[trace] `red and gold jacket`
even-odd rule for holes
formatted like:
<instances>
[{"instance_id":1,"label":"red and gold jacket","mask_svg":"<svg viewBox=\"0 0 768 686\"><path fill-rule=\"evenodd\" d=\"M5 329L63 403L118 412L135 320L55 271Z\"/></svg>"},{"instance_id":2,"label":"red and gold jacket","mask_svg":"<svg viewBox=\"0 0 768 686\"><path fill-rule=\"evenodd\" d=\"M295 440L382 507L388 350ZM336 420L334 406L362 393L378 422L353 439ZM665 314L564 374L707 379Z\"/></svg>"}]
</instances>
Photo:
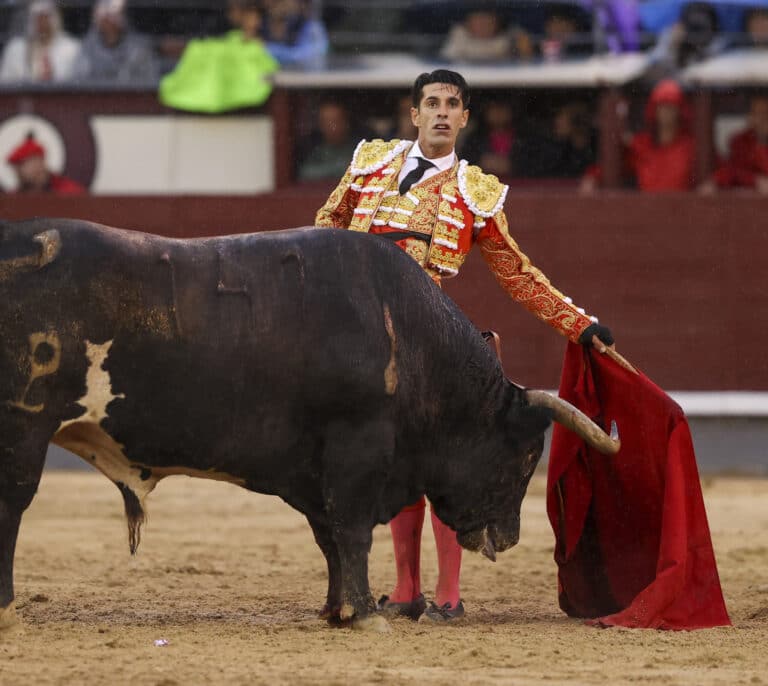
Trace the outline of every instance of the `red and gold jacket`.
<instances>
[{"instance_id":1,"label":"red and gold jacket","mask_svg":"<svg viewBox=\"0 0 768 686\"><path fill-rule=\"evenodd\" d=\"M484 174L480 168L459 160L453 167L416 184L402 197L398 191L398 176L413 141L404 140L364 140L358 145L349 168L339 184L316 215L315 224L320 227L333 227L380 234L393 234L396 243L419 263L436 282L456 275L474 243L478 243L485 259L496 278L509 295L538 317L575 342L583 331L598 319L589 316L553 287L548 280L521 251L509 233L503 206L508 189L495 176Z\"/></svg>"}]
</instances>

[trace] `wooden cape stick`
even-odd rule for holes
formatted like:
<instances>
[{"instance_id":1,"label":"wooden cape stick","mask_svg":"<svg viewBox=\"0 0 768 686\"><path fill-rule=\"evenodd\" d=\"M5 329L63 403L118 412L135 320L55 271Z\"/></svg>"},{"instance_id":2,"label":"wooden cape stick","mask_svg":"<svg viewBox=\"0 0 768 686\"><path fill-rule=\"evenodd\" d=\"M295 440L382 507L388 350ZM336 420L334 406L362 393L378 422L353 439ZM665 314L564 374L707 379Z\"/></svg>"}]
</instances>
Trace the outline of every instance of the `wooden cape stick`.
<instances>
[{"instance_id":1,"label":"wooden cape stick","mask_svg":"<svg viewBox=\"0 0 768 686\"><path fill-rule=\"evenodd\" d=\"M635 374L640 374L627 359L613 349L606 347L605 354L615 361L618 364L625 369Z\"/></svg>"}]
</instances>

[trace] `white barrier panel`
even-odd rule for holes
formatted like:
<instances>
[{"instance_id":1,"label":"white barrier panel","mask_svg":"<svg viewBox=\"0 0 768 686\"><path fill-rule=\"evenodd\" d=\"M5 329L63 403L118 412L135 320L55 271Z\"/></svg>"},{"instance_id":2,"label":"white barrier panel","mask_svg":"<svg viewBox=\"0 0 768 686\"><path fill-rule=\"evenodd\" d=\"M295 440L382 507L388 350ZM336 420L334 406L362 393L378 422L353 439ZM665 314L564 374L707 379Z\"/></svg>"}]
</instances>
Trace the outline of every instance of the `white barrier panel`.
<instances>
[{"instance_id":1,"label":"white barrier panel","mask_svg":"<svg viewBox=\"0 0 768 686\"><path fill-rule=\"evenodd\" d=\"M268 116L228 117L170 116L115 116L95 115L91 122L96 145L96 171L91 190L97 194L250 194L274 191L274 146L273 123Z\"/></svg>"}]
</instances>

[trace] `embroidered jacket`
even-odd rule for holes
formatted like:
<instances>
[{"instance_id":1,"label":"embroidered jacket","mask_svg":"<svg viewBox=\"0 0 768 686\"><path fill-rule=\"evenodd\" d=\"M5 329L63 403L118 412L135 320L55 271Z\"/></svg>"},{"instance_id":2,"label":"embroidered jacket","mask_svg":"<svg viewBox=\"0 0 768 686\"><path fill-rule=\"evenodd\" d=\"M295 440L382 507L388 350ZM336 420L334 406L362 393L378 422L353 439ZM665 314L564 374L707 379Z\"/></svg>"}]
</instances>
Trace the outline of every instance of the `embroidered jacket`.
<instances>
[{"instance_id":1,"label":"embroidered jacket","mask_svg":"<svg viewBox=\"0 0 768 686\"><path fill-rule=\"evenodd\" d=\"M356 149L350 166L337 187L316 215L315 224L321 227L333 227L380 234L398 232L396 243L417 261L436 281L456 275L473 244L477 242L486 261L498 281L511 297L574 342L591 323L598 322L552 286L544 274L534 267L510 235L503 207L508 188L495 177L463 161L416 184L402 197L398 190L398 176L413 141L404 140L363 140Z\"/></svg>"}]
</instances>

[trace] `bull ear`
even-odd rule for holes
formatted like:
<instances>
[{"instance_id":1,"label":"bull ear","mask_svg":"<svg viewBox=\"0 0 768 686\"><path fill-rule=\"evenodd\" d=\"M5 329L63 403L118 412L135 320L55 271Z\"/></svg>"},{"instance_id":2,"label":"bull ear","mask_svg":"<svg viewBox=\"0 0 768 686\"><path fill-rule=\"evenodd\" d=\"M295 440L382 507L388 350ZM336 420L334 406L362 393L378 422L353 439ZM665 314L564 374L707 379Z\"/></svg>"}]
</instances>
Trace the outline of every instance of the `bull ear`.
<instances>
[{"instance_id":1,"label":"bull ear","mask_svg":"<svg viewBox=\"0 0 768 686\"><path fill-rule=\"evenodd\" d=\"M529 405L525 396L525 391L515 384L511 384L509 389L510 399L505 418L508 435L515 440L521 442L542 434L549 426L552 420L552 412L549 408Z\"/></svg>"}]
</instances>

